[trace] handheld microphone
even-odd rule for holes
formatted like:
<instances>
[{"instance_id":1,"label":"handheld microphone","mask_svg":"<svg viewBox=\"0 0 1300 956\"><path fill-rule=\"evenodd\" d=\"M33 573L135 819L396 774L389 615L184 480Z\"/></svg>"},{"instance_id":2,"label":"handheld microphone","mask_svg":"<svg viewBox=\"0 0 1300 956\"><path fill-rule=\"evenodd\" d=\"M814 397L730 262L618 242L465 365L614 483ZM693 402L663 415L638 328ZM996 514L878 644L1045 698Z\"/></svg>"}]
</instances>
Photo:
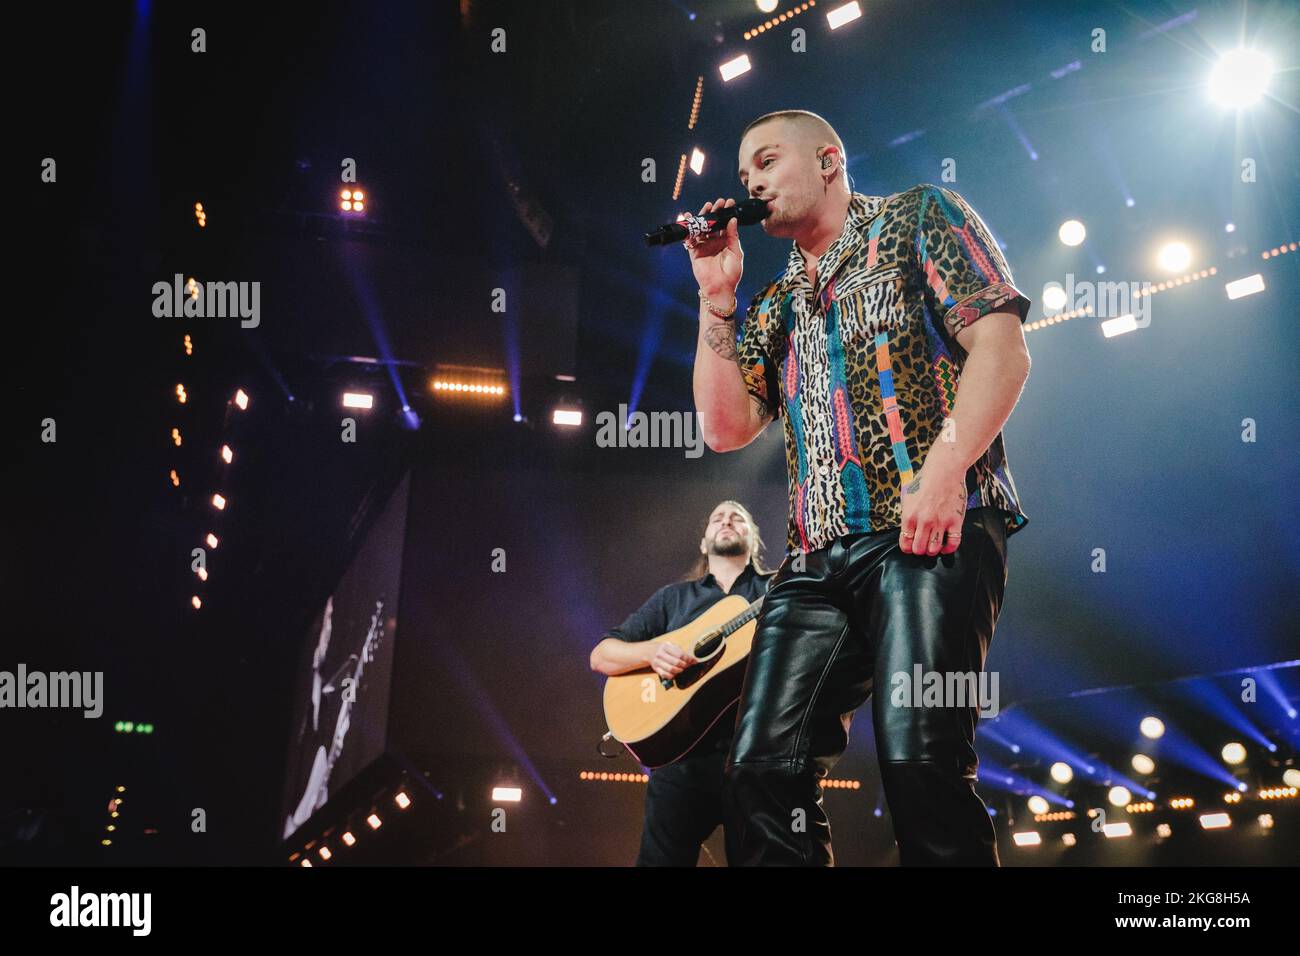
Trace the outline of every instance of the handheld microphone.
<instances>
[{"instance_id":1,"label":"handheld microphone","mask_svg":"<svg viewBox=\"0 0 1300 956\"><path fill-rule=\"evenodd\" d=\"M664 245L721 231L731 219L735 219L742 225L752 225L768 217L771 211L764 199L750 198L731 206L715 209L701 216L688 214L683 220L662 226L658 229L645 235L646 246Z\"/></svg>"}]
</instances>

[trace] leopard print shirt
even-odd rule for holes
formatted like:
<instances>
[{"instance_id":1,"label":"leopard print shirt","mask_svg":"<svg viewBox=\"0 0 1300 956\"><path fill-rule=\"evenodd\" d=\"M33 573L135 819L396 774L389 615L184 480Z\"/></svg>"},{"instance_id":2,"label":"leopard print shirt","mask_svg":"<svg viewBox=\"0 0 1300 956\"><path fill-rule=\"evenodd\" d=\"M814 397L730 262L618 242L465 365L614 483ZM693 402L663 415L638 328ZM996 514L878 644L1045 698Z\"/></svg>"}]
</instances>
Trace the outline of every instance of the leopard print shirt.
<instances>
[{"instance_id":1,"label":"leopard print shirt","mask_svg":"<svg viewBox=\"0 0 1300 956\"><path fill-rule=\"evenodd\" d=\"M966 354L955 333L992 311L1015 311L1023 324L1031 303L1015 286L1007 262L982 219L957 192L924 183L886 198L853 193L844 230L819 259L816 288L808 281L803 255L794 242L785 272L755 294L741 330L738 357L747 389L774 418L783 416L789 489L788 554L820 549L845 534L901 527L901 489L910 482L951 414ZM1005 512L1008 536L1027 525L999 434L966 474L967 508L992 506Z\"/></svg>"}]
</instances>

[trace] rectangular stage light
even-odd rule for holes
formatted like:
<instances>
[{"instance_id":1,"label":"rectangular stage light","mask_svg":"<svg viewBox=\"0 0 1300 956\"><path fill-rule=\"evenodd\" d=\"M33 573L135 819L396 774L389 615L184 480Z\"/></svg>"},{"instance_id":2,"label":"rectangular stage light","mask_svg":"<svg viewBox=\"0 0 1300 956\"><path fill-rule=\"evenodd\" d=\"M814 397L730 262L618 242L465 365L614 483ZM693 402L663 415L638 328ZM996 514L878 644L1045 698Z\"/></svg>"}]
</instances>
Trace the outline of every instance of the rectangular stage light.
<instances>
[{"instance_id":1,"label":"rectangular stage light","mask_svg":"<svg viewBox=\"0 0 1300 956\"><path fill-rule=\"evenodd\" d=\"M705 154L698 148L693 148L689 163L691 170L698 175L702 173L705 158Z\"/></svg>"},{"instance_id":2,"label":"rectangular stage light","mask_svg":"<svg viewBox=\"0 0 1300 956\"><path fill-rule=\"evenodd\" d=\"M1225 290L1229 299L1234 300L1252 294L1264 291L1265 285L1261 274L1256 274L1226 283Z\"/></svg>"},{"instance_id":3,"label":"rectangular stage light","mask_svg":"<svg viewBox=\"0 0 1300 956\"><path fill-rule=\"evenodd\" d=\"M847 3L828 12L827 17L829 26L833 30L862 16L862 11L859 2L853 0L853 2Z\"/></svg>"},{"instance_id":4,"label":"rectangular stage light","mask_svg":"<svg viewBox=\"0 0 1300 956\"><path fill-rule=\"evenodd\" d=\"M345 408L369 409L373 408L374 398L372 394L365 393L345 392L342 399L342 403Z\"/></svg>"},{"instance_id":5,"label":"rectangular stage light","mask_svg":"<svg viewBox=\"0 0 1300 956\"><path fill-rule=\"evenodd\" d=\"M1231 827L1231 818L1227 813L1219 812L1203 814L1199 817L1199 822L1204 829L1213 829Z\"/></svg>"},{"instance_id":6,"label":"rectangular stage light","mask_svg":"<svg viewBox=\"0 0 1300 956\"><path fill-rule=\"evenodd\" d=\"M1128 837L1132 835L1132 830L1131 825L1127 822L1121 822L1119 823L1111 823L1103 825L1103 833L1108 838L1115 838Z\"/></svg>"},{"instance_id":7,"label":"rectangular stage light","mask_svg":"<svg viewBox=\"0 0 1300 956\"><path fill-rule=\"evenodd\" d=\"M1013 832L1013 840L1017 846L1036 846L1042 843L1041 836L1037 831Z\"/></svg>"},{"instance_id":8,"label":"rectangular stage light","mask_svg":"<svg viewBox=\"0 0 1300 956\"><path fill-rule=\"evenodd\" d=\"M1101 325L1104 336L1108 338L1133 331L1137 328L1134 314L1127 314L1116 318L1105 320Z\"/></svg>"},{"instance_id":9,"label":"rectangular stage light","mask_svg":"<svg viewBox=\"0 0 1300 956\"><path fill-rule=\"evenodd\" d=\"M553 411L553 423L557 425L574 426L580 426L582 423L582 412L579 410L558 408Z\"/></svg>"},{"instance_id":10,"label":"rectangular stage light","mask_svg":"<svg viewBox=\"0 0 1300 956\"><path fill-rule=\"evenodd\" d=\"M720 70L723 81L726 82L751 70L751 64L747 54L743 54L721 65Z\"/></svg>"},{"instance_id":11,"label":"rectangular stage light","mask_svg":"<svg viewBox=\"0 0 1300 956\"><path fill-rule=\"evenodd\" d=\"M522 792L521 788L515 787L494 787L492 793L492 800L495 802L520 802L522 797Z\"/></svg>"}]
</instances>

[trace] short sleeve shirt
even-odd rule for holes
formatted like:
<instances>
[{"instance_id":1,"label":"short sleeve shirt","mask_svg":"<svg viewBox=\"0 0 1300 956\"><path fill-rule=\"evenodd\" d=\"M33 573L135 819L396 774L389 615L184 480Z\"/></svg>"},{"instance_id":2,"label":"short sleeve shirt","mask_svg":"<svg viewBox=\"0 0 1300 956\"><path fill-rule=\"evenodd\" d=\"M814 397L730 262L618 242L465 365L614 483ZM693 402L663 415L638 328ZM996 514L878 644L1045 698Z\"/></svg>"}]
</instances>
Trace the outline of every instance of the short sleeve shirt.
<instances>
[{"instance_id":1,"label":"short sleeve shirt","mask_svg":"<svg viewBox=\"0 0 1300 956\"><path fill-rule=\"evenodd\" d=\"M954 338L960 330L992 312L1011 311L1024 323L1031 303L1014 285L1010 268L987 226L959 193L925 183L886 198L853 193L843 231L819 259L815 288L806 275L804 256L794 243L785 272L755 294L741 331L738 357L747 389L774 416L784 420L789 499L787 553L814 551L847 534L901 527L901 489L912 480L951 417L966 353ZM992 507L1005 513L1008 536L1027 524L999 433L966 474L967 508Z\"/></svg>"}]
</instances>

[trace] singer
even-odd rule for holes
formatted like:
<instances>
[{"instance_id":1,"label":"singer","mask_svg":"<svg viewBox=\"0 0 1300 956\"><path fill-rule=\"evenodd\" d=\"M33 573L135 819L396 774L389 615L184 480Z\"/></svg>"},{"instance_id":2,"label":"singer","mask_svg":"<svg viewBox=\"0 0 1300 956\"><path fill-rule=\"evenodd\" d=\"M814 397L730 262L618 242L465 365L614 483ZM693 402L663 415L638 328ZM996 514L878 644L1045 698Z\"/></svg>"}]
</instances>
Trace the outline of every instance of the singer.
<instances>
[{"instance_id":1,"label":"singer","mask_svg":"<svg viewBox=\"0 0 1300 956\"><path fill-rule=\"evenodd\" d=\"M757 118L742 132L738 175L749 196L767 201L764 233L793 240L786 269L754 294L738 341L733 317L743 260L738 223L686 241L702 305L692 388L706 443L720 453L747 446L775 417L783 417L789 492L787 554L771 583L758 623L725 772L724 809L738 848L733 865L833 865L830 826L822 805L821 781L844 752L854 712L870 697L882 777L903 865L999 865L994 829L975 788L977 708L972 695L906 707L896 702L899 681L908 681L916 668L937 674L945 688L980 677L1008 579L1006 538L1026 525L1000 433L1026 382L1031 363L1021 327L1030 306L985 224L959 194L927 183L884 197L855 193L848 182L843 142L823 117L789 109ZM700 215L733 202L706 203Z\"/></svg>"}]
</instances>

